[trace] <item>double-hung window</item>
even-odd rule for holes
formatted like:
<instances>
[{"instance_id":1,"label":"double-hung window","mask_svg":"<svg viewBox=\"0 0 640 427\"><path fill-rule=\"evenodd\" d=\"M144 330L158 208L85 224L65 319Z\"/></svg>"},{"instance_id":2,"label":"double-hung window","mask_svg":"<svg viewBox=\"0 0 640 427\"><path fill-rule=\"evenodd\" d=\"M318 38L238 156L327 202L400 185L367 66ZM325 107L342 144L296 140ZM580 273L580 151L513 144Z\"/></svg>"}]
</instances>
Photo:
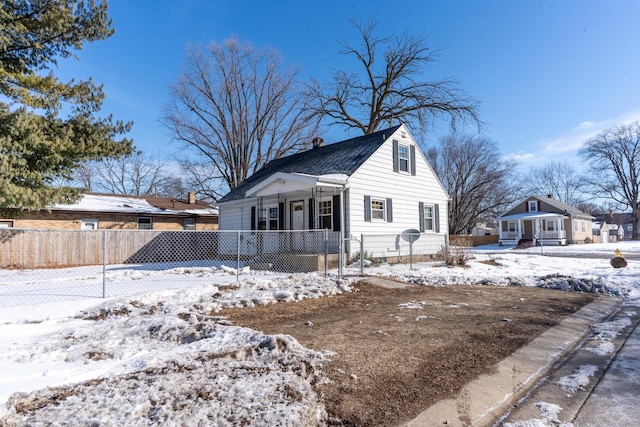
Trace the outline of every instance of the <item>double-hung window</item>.
<instances>
[{"instance_id":1,"label":"double-hung window","mask_svg":"<svg viewBox=\"0 0 640 427\"><path fill-rule=\"evenodd\" d=\"M333 211L332 200L324 200L319 202L319 229L326 229L333 230L333 226L332 222L333 216Z\"/></svg>"},{"instance_id":2,"label":"double-hung window","mask_svg":"<svg viewBox=\"0 0 640 427\"><path fill-rule=\"evenodd\" d=\"M409 172L409 163L410 159L409 154L409 146L401 144L400 144L398 148L399 171L404 172Z\"/></svg>"},{"instance_id":3,"label":"double-hung window","mask_svg":"<svg viewBox=\"0 0 640 427\"><path fill-rule=\"evenodd\" d=\"M531 212L537 212L538 210L538 205L537 201L533 200L534 201L528 201L528 211Z\"/></svg>"},{"instance_id":4,"label":"double-hung window","mask_svg":"<svg viewBox=\"0 0 640 427\"><path fill-rule=\"evenodd\" d=\"M508 220L507 225L508 232L515 233L517 230L517 225L516 221L509 221Z\"/></svg>"},{"instance_id":5,"label":"double-hung window","mask_svg":"<svg viewBox=\"0 0 640 427\"><path fill-rule=\"evenodd\" d=\"M364 218L366 222L393 222L393 217L392 198L383 198L364 195Z\"/></svg>"},{"instance_id":6,"label":"double-hung window","mask_svg":"<svg viewBox=\"0 0 640 427\"><path fill-rule=\"evenodd\" d=\"M277 230L279 222L279 210L277 206L271 206L258 209L258 217L257 230Z\"/></svg>"},{"instance_id":7,"label":"double-hung window","mask_svg":"<svg viewBox=\"0 0 640 427\"><path fill-rule=\"evenodd\" d=\"M425 204L424 207L424 231L434 231L434 206L432 205Z\"/></svg>"},{"instance_id":8,"label":"double-hung window","mask_svg":"<svg viewBox=\"0 0 640 427\"><path fill-rule=\"evenodd\" d=\"M371 198L371 217L373 221L385 221L385 199L377 199Z\"/></svg>"},{"instance_id":9,"label":"double-hung window","mask_svg":"<svg viewBox=\"0 0 640 427\"><path fill-rule=\"evenodd\" d=\"M183 223L183 229L186 230L196 230L196 218L190 217L188 218L184 218Z\"/></svg>"}]
</instances>

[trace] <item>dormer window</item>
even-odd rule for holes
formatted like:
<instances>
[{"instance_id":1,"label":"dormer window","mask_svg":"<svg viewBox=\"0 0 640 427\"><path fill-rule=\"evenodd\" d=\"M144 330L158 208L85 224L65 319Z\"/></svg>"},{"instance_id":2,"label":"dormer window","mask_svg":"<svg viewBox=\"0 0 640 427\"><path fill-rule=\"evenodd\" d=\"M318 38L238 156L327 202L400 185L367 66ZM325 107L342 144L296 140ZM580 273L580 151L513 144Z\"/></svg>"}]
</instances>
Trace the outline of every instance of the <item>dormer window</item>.
<instances>
[{"instance_id":1,"label":"dormer window","mask_svg":"<svg viewBox=\"0 0 640 427\"><path fill-rule=\"evenodd\" d=\"M528 201L528 211L531 212L537 212L538 210L538 205L537 201L533 200L534 201Z\"/></svg>"}]
</instances>

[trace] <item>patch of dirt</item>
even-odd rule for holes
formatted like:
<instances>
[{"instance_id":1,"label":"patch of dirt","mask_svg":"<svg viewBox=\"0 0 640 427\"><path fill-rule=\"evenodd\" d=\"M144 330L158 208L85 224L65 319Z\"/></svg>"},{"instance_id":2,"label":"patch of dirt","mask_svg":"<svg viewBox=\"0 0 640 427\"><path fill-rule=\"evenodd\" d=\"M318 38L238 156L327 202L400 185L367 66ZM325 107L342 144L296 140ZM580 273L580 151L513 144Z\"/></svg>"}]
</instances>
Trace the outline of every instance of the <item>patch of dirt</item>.
<instances>
[{"instance_id":1,"label":"patch of dirt","mask_svg":"<svg viewBox=\"0 0 640 427\"><path fill-rule=\"evenodd\" d=\"M359 291L331 297L247 308L222 310L218 315L225 316L235 324L248 327L269 334L290 334L306 347L320 351L328 350L334 352L324 370L331 383L317 386L317 392L322 396L333 425L352 426L389 426L408 421L438 401L455 396L466 383L485 373L491 373L495 364L564 318L596 299L598 295L527 287L456 286L437 287L413 285L403 289L387 289L362 281L355 286Z\"/></svg>"}]
</instances>

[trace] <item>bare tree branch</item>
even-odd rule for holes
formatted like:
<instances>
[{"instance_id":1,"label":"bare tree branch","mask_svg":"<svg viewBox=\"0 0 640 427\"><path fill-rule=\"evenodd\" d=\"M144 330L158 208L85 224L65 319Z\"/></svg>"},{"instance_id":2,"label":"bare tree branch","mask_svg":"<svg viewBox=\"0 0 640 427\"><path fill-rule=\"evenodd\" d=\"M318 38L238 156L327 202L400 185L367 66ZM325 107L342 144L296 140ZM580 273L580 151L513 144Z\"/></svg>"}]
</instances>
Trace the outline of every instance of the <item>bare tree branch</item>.
<instances>
[{"instance_id":1,"label":"bare tree branch","mask_svg":"<svg viewBox=\"0 0 640 427\"><path fill-rule=\"evenodd\" d=\"M165 110L163 122L192 158L187 169L196 183L223 185L219 188L201 189L204 194L216 198L239 185L249 176L272 160L301 150L318 134L318 119L310 114L304 94L296 79L297 71L283 66L279 53L269 49L259 50L232 37L221 44L212 44L206 49L194 48L188 54L185 70L172 89L173 101ZM205 174L198 178L193 174Z\"/></svg>"},{"instance_id":2,"label":"bare tree branch","mask_svg":"<svg viewBox=\"0 0 640 427\"><path fill-rule=\"evenodd\" d=\"M632 240L640 240L640 203L639 199L640 191L640 121L627 125L615 126L604 131L597 136L586 142L579 152L582 157L589 162L591 168L589 172L589 183L597 196L605 195L609 197L621 206L631 208L633 219Z\"/></svg>"},{"instance_id":3,"label":"bare tree branch","mask_svg":"<svg viewBox=\"0 0 640 427\"><path fill-rule=\"evenodd\" d=\"M584 203L588 197L583 191L585 178L578 174L576 170L569 163L551 162L543 166L531 168L525 175L522 184L526 193L545 196L549 194L561 201L572 206L576 207Z\"/></svg>"},{"instance_id":4,"label":"bare tree branch","mask_svg":"<svg viewBox=\"0 0 640 427\"><path fill-rule=\"evenodd\" d=\"M453 134L441 139L439 147L433 147L427 151L427 156L450 197L449 216L449 234L468 234L478 222L492 220L508 206L512 204L520 195L512 186L512 177L516 164L509 161L501 160L495 143L487 139L483 138Z\"/></svg>"},{"instance_id":5,"label":"bare tree branch","mask_svg":"<svg viewBox=\"0 0 640 427\"><path fill-rule=\"evenodd\" d=\"M478 116L479 103L458 87L458 83L452 79L429 81L420 81L419 77L426 66L435 61L435 54L428 48L424 39L409 34L383 38L375 36L375 22L361 24L352 20L353 25L360 33L362 44L356 47L345 42L341 43L343 47L342 54L353 56L360 67L360 72L348 73L341 70L335 73L331 82L325 87L315 80L308 86L308 93L313 102L313 113L328 121L329 125L336 125L361 130L365 135L374 132L384 125L393 125L399 122L408 122L424 133L440 118L448 118L453 131L458 123L474 122L480 130L483 125ZM384 49L381 60L378 54Z\"/></svg>"}]
</instances>

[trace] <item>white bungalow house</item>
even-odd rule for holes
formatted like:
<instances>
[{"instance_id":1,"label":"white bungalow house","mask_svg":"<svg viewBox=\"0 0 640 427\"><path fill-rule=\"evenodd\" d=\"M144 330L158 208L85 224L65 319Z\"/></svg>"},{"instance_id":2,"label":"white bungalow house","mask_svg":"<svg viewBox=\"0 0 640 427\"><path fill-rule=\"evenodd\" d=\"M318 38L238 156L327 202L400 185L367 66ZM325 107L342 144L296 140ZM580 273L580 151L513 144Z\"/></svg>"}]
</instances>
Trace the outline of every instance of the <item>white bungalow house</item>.
<instances>
[{"instance_id":1,"label":"white bungalow house","mask_svg":"<svg viewBox=\"0 0 640 427\"><path fill-rule=\"evenodd\" d=\"M587 243L593 240L592 229L592 223L593 217L548 195L547 197L531 196L524 199L497 218L499 225L499 245L563 245L577 243Z\"/></svg>"},{"instance_id":2,"label":"white bungalow house","mask_svg":"<svg viewBox=\"0 0 640 427\"><path fill-rule=\"evenodd\" d=\"M327 145L317 138L312 149L272 161L219 200L219 230L265 230L324 230L333 237L330 251L337 254L342 240L345 254L350 257L360 250L358 242L362 235L379 235L368 239L367 252L376 257L389 259L407 252L408 243L407 234L415 235L419 239L411 244L415 254L436 255L447 242L447 213L448 195L406 126L402 124L370 134ZM275 253L298 253L306 251L303 237L285 237L286 233L275 233L280 235L276 242L272 241L260 250ZM257 244L248 239L247 245Z\"/></svg>"}]
</instances>

